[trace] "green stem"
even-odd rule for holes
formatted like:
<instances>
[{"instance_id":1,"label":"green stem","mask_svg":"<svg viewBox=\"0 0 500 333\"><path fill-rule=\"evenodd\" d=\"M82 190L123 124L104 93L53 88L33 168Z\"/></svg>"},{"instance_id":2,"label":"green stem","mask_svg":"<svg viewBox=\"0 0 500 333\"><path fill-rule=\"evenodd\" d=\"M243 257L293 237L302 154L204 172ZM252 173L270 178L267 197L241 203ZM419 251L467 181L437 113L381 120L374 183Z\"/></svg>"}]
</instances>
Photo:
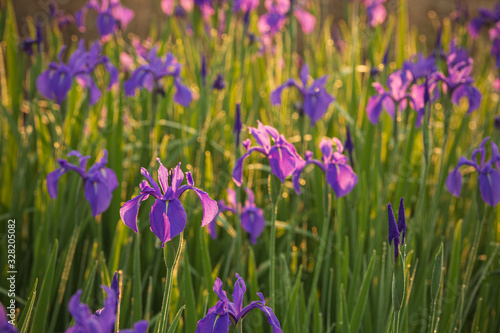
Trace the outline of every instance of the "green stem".
<instances>
[{"instance_id":1,"label":"green stem","mask_svg":"<svg viewBox=\"0 0 500 333\"><path fill-rule=\"evenodd\" d=\"M269 181L269 192L273 203L273 207L271 219L270 242L270 271L269 275L270 285L270 307L274 309L275 301L276 289L275 280L276 260L275 256L276 236L276 220L278 205L279 197L282 191L282 184L280 183L277 195L273 198L273 179L271 174Z\"/></svg>"}]
</instances>

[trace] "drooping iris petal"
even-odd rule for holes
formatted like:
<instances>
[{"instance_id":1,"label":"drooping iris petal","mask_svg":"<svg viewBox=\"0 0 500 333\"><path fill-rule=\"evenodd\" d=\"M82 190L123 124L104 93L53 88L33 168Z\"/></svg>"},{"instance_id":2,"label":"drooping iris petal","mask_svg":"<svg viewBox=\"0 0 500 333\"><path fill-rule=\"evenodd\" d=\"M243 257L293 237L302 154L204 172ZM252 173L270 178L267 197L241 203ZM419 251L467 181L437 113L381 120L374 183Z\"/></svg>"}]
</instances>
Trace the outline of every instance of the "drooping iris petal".
<instances>
[{"instance_id":1,"label":"drooping iris petal","mask_svg":"<svg viewBox=\"0 0 500 333\"><path fill-rule=\"evenodd\" d=\"M85 184L85 197L89 202L91 207L92 215L95 217L103 212L108 208L112 198L112 194L106 183L102 181L99 180L95 181L87 181Z\"/></svg>"},{"instance_id":2,"label":"drooping iris petal","mask_svg":"<svg viewBox=\"0 0 500 333\"><path fill-rule=\"evenodd\" d=\"M261 148L256 147L249 150L236 161L235 166L233 170L232 176L233 180L237 186L241 186L242 182L243 172L243 165L244 161L252 152L257 151L263 153L261 154L266 154L265 150Z\"/></svg>"},{"instance_id":3,"label":"drooping iris petal","mask_svg":"<svg viewBox=\"0 0 500 333\"><path fill-rule=\"evenodd\" d=\"M272 147L268 156L271 169L272 173L279 178L282 183L284 182L285 178L291 175L295 169L296 165L296 158L294 154L290 150L287 146L282 145L276 145Z\"/></svg>"},{"instance_id":4,"label":"drooping iris petal","mask_svg":"<svg viewBox=\"0 0 500 333\"><path fill-rule=\"evenodd\" d=\"M151 229L156 236L160 239L163 247L167 241L169 241L182 232L186 225L187 215L182 205L178 199L171 200L167 202L157 199L153 205L150 214Z\"/></svg>"},{"instance_id":5,"label":"drooping iris petal","mask_svg":"<svg viewBox=\"0 0 500 333\"><path fill-rule=\"evenodd\" d=\"M48 174L46 179L47 183L47 187L49 195L52 199L56 198L58 193L58 185L60 177L66 172L63 168L60 168L53 171Z\"/></svg>"},{"instance_id":6,"label":"drooping iris petal","mask_svg":"<svg viewBox=\"0 0 500 333\"><path fill-rule=\"evenodd\" d=\"M479 187L481 194L483 200L489 205L493 207L497 205L500 201L500 172L492 168L489 172L479 173Z\"/></svg>"},{"instance_id":7,"label":"drooping iris petal","mask_svg":"<svg viewBox=\"0 0 500 333\"><path fill-rule=\"evenodd\" d=\"M197 328L195 333L212 333L227 332L229 331L230 321L229 315L224 315L220 316L214 312L212 312L199 321L198 320Z\"/></svg>"},{"instance_id":8,"label":"drooping iris petal","mask_svg":"<svg viewBox=\"0 0 500 333\"><path fill-rule=\"evenodd\" d=\"M150 196L147 194L141 194L136 197L126 202L120 209L120 216L126 225L137 233L138 232L137 223L138 212L141 202L147 199Z\"/></svg>"},{"instance_id":9,"label":"drooping iris petal","mask_svg":"<svg viewBox=\"0 0 500 333\"><path fill-rule=\"evenodd\" d=\"M351 192L355 185L357 184L358 178L350 166L345 164L340 164L330 163L327 168L327 172L326 177L329 184L332 188L337 196L337 197L341 197Z\"/></svg>"},{"instance_id":10,"label":"drooping iris petal","mask_svg":"<svg viewBox=\"0 0 500 333\"><path fill-rule=\"evenodd\" d=\"M265 220L261 209L254 207L248 207L244 209L241 215L241 223L244 230L250 234L250 240L252 244L256 244L258 238L262 233L265 227Z\"/></svg>"}]
</instances>

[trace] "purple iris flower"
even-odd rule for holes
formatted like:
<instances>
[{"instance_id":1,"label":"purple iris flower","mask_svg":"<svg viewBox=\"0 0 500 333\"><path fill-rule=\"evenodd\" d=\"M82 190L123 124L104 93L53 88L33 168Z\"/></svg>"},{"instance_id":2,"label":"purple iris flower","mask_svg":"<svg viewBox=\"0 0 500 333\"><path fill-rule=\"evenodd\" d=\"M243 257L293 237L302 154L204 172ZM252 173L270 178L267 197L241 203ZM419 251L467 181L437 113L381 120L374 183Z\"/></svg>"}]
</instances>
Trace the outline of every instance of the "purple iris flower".
<instances>
[{"instance_id":1,"label":"purple iris flower","mask_svg":"<svg viewBox=\"0 0 500 333\"><path fill-rule=\"evenodd\" d=\"M494 121L494 125L495 129L500 130L500 116L495 116Z\"/></svg>"},{"instance_id":2,"label":"purple iris flower","mask_svg":"<svg viewBox=\"0 0 500 333\"><path fill-rule=\"evenodd\" d=\"M173 14L176 16L183 16L187 13L185 12L190 12L193 10L194 6L194 0L180 0L180 5L176 6L174 6L174 0L161 0L161 6L162 10L166 15L170 16Z\"/></svg>"},{"instance_id":3,"label":"purple iris flower","mask_svg":"<svg viewBox=\"0 0 500 333\"><path fill-rule=\"evenodd\" d=\"M5 333L16 333L20 332L17 329L13 324L9 323L9 318L7 317L7 313L5 308L1 302L0 305L0 332Z\"/></svg>"},{"instance_id":4,"label":"purple iris flower","mask_svg":"<svg viewBox=\"0 0 500 333\"><path fill-rule=\"evenodd\" d=\"M233 302L229 300L226 293L222 288L222 281L218 278L215 280L213 289L218 296L219 300L216 305L209 309L206 316L198 322L195 333L228 333L230 324L236 327L237 323L241 320L253 309L260 309L266 316L269 323L272 327L274 333L281 333L282 331L279 322L271 308L265 305L265 300L262 293L257 293L261 301L253 301L243 309L243 298L246 291L246 286L244 280L236 273L237 279L232 296Z\"/></svg>"},{"instance_id":5,"label":"purple iris flower","mask_svg":"<svg viewBox=\"0 0 500 333\"><path fill-rule=\"evenodd\" d=\"M408 90L413 81L413 78L410 72L406 70L398 70L391 74L388 79L388 85L389 89L387 92L379 82L375 82L371 85L377 90L377 94L373 96L368 100L366 108L368 119L374 124L378 123L378 121L383 109L393 118L395 115L396 111L403 110L407 107L407 100L412 98Z\"/></svg>"},{"instance_id":6,"label":"purple iris flower","mask_svg":"<svg viewBox=\"0 0 500 333\"><path fill-rule=\"evenodd\" d=\"M248 13L253 10L257 8L259 4L259 0L235 0L233 4L233 12L237 12L237 11L241 10L246 13Z\"/></svg>"},{"instance_id":7,"label":"purple iris flower","mask_svg":"<svg viewBox=\"0 0 500 333\"><path fill-rule=\"evenodd\" d=\"M85 51L84 40L80 40L78 47L71 56L67 64L62 62L62 54L66 47L62 47L58 55L58 63L54 62L50 63L48 69L41 73L37 80L37 88L40 93L49 100L55 98L59 105L66 97L72 85L73 79L76 79L77 83L84 88L89 88L89 104L94 105L100 98L101 92L95 83L92 74L96 67L102 64L106 69L110 76L108 87L109 90L118 80L118 72L107 56L101 55L102 47L99 42L95 42L90 48L88 52Z\"/></svg>"},{"instance_id":8,"label":"purple iris flower","mask_svg":"<svg viewBox=\"0 0 500 333\"><path fill-rule=\"evenodd\" d=\"M169 52L164 60L157 55L157 48L155 47L150 50L147 59L148 63L139 67L134 71L129 80L124 83L124 89L127 96L133 96L136 89L144 87L150 91L155 90L162 91L159 82L164 76L172 76L174 79L174 84L176 88L176 92L174 96L174 101L179 104L187 107L192 100L192 94L188 87L183 84L180 74L181 70L181 66L170 52Z\"/></svg>"},{"instance_id":9,"label":"purple iris flower","mask_svg":"<svg viewBox=\"0 0 500 333\"><path fill-rule=\"evenodd\" d=\"M469 100L468 114L479 108L481 102L482 96L479 90L473 85L474 81L471 75L473 59L469 57L466 51L456 46L452 43L449 54L446 57L448 76L446 76L442 73L438 72L433 75L433 80L444 82L443 91L451 96L451 100L453 104L459 105L461 98L465 97Z\"/></svg>"},{"instance_id":10,"label":"purple iris flower","mask_svg":"<svg viewBox=\"0 0 500 333\"><path fill-rule=\"evenodd\" d=\"M194 0L194 2L199 8L202 13L203 18L206 19L210 18L211 16L215 14L215 10L213 5L213 1L211 0Z\"/></svg>"},{"instance_id":11,"label":"purple iris flower","mask_svg":"<svg viewBox=\"0 0 500 333\"><path fill-rule=\"evenodd\" d=\"M377 26L384 22L387 16L387 12L383 4L387 0L365 0L364 3L365 4L368 18L368 23L373 27Z\"/></svg>"},{"instance_id":12,"label":"purple iris flower","mask_svg":"<svg viewBox=\"0 0 500 333\"><path fill-rule=\"evenodd\" d=\"M328 109L329 105L336 99L326 91L325 87L327 76L324 76L316 80L308 87L309 69L307 65L303 65L300 74L301 83L299 83L293 79L289 79L286 83L280 86L273 91L271 95L271 101L273 105L277 105L281 104L281 96L284 89L288 87L296 87L303 98L303 110L308 115L311 120L311 126L313 126L320 119L321 119Z\"/></svg>"},{"instance_id":13,"label":"purple iris flower","mask_svg":"<svg viewBox=\"0 0 500 333\"><path fill-rule=\"evenodd\" d=\"M490 159L487 163L485 160L486 151L485 144L491 138L487 137L481 143L479 148L473 151L471 160L464 157L460 157L457 165L449 174L446 181L446 185L449 192L456 197L460 196L462 185L462 175L460 171L460 166L467 165L473 167L479 172L479 188L483 200L489 205L493 207L497 205L500 201L500 173L499 169L500 165L500 156L497 145L491 140L491 148L492 154ZM476 159L479 153L480 163L478 164Z\"/></svg>"},{"instance_id":14,"label":"purple iris flower","mask_svg":"<svg viewBox=\"0 0 500 333\"><path fill-rule=\"evenodd\" d=\"M183 231L186 225L187 215L179 199L180 196L187 190L193 190L200 199L203 210L202 226L206 225L212 221L218 210L217 202L210 198L207 193L195 187L191 173L187 172L187 181L188 185L180 185L184 179L184 174L180 168L180 164L170 172L170 183L168 169L164 167L159 159L160 166L158 172L158 177L163 194L158 185L145 168L141 168L141 173L146 179L140 185L141 191L139 195L128 201L121 207L120 212L121 218L127 226L138 233L137 222L138 212L141 202L145 200L150 196L155 197L155 202L152 207L149 217L152 232L160 239L162 246Z\"/></svg>"},{"instance_id":15,"label":"purple iris flower","mask_svg":"<svg viewBox=\"0 0 500 333\"><path fill-rule=\"evenodd\" d=\"M415 82L422 78L428 77L433 74L437 70L435 65L436 61L433 55L429 55L428 57L423 56L423 55L419 53L416 55L411 57L410 61L405 61L403 64L403 71L408 71L411 73L412 77Z\"/></svg>"},{"instance_id":16,"label":"purple iris flower","mask_svg":"<svg viewBox=\"0 0 500 333\"><path fill-rule=\"evenodd\" d=\"M119 185L114 171L106 167L108 154L107 150L104 150L103 157L86 171L86 164L90 156L83 156L77 151L73 150L66 155L69 156L76 156L79 160L79 166L74 165L63 159L58 159L58 162L61 167L51 172L47 176L47 187L49 195L52 199L56 198L58 194L58 185L61 176L71 170L77 172L82 178L84 182L85 197L90 204L93 217L95 217L107 210L112 198L112 192Z\"/></svg>"},{"instance_id":17,"label":"purple iris flower","mask_svg":"<svg viewBox=\"0 0 500 333\"><path fill-rule=\"evenodd\" d=\"M294 147L291 143L287 142L284 136L279 134L277 130L269 125L264 125L258 120L258 128L249 127L249 132L255 139L259 146L250 147L251 143L250 139L244 140L243 145L247 151L244 155L237 160L233 173L233 180L237 186L241 186L242 181L243 167L244 160L251 154L254 152L259 152L268 157L272 173L279 178L282 183L284 182L285 178L291 175L294 171L299 157ZM270 135L274 143L272 146L269 137Z\"/></svg>"},{"instance_id":18,"label":"purple iris flower","mask_svg":"<svg viewBox=\"0 0 500 333\"><path fill-rule=\"evenodd\" d=\"M399 254L399 247L400 241L399 239L400 235L392 207L391 203L388 203L387 206L388 213L389 233L388 239L390 246L394 240L394 251L395 261L396 261Z\"/></svg>"},{"instance_id":19,"label":"purple iris flower","mask_svg":"<svg viewBox=\"0 0 500 333\"><path fill-rule=\"evenodd\" d=\"M248 188L246 189L247 197L243 207L236 202L236 192L231 189L227 189L228 199L228 203L224 202L224 200L219 200L218 203L219 209L214 219L207 226L210 235L213 239L217 239L216 222L218 217L222 212L230 211L234 214L239 214L240 216L242 226L244 230L250 234L250 241L252 244L256 244L258 238L264 230L265 226L265 219L263 215L263 210L257 207L255 203L255 197L254 192Z\"/></svg>"},{"instance_id":20,"label":"purple iris flower","mask_svg":"<svg viewBox=\"0 0 500 333\"><path fill-rule=\"evenodd\" d=\"M312 158L314 154L310 151L307 151L305 155L305 160L298 160L297 167L293 174L293 182L295 191L299 194L301 193L300 184L300 177L303 170L308 164L314 164L320 168L326 175L326 180L334 191L337 197L341 197L350 193L358 181L358 177L347 163L347 157L342 154L344 148L340 140L334 137L333 139L327 138L322 139L319 145L321 151L323 155L323 160L321 161ZM333 150L333 145L336 145L336 151Z\"/></svg>"},{"instance_id":21,"label":"purple iris flower","mask_svg":"<svg viewBox=\"0 0 500 333\"><path fill-rule=\"evenodd\" d=\"M104 303L104 307L93 314L91 313L89 308L86 304L80 303L80 299L82 291L78 290L76 294L72 296L68 304L68 309L75 321L75 325L67 329L64 333L93 333L97 332L106 333L113 333L116 320L116 314L119 298L119 290L118 286L117 273L115 273L111 287L103 286L102 287L106 293L107 297ZM130 329L120 330L121 333L146 333L148 325L149 324L145 319L134 324L134 329Z\"/></svg>"},{"instance_id":22,"label":"purple iris flower","mask_svg":"<svg viewBox=\"0 0 500 333\"><path fill-rule=\"evenodd\" d=\"M49 5L49 15L51 20L57 20L58 25L59 29L63 29L69 25L75 23L73 16L66 14L63 10L59 10L57 4L56 0L51 0L50 4Z\"/></svg>"},{"instance_id":23,"label":"purple iris flower","mask_svg":"<svg viewBox=\"0 0 500 333\"><path fill-rule=\"evenodd\" d=\"M264 41L264 44L269 45L272 38L277 32L279 32L286 22L287 16L290 10L291 4L291 0L265 0L265 7L268 12L260 17L258 23L258 29L261 34ZM313 32L316 22L316 20L314 16L295 3L293 6L293 13L297 20L300 24L303 32L309 34Z\"/></svg>"},{"instance_id":24,"label":"purple iris flower","mask_svg":"<svg viewBox=\"0 0 500 333\"><path fill-rule=\"evenodd\" d=\"M239 147L241 131L242 130L241 111L241 107L240 103L238 103L236 104L235 115L235 119L234 123L233 132L236 137L236 147Z\"/></svg>"},{"instance_id":25,"label":"purple iris flower","mask_svg":"<svg viewBox=\"0 0 500 333\"><path fill-rule=\"evenodd\" d=\"M474 38L478 38L481 28L486 25L492 25L497 23L500 19L500 4L497 4L492 11L484 8L479 9L479 16L469 22L468 28L469 34Z\"/></svg>"},{"instance_id":26,"label":"purple iris flower","mask_svg":"<svg viewBox=\"0 0 500 333\"><path fill-rule=\"evenodd\" d=\"M132 10L121 5L120 0L90 0L87 4L75 14L75 19L80 31L85 32L85 26L84 24L87 12L90 9L95 10L98 15L96 20L97 28L102 40L107 40L115 30L120 29L122 30L126 28L128 24L134 17L134 13Z\"/></svg>"},{"instance_id":27,"label":"purple iris flower","mask_svg":"<svg viewBox=\"0 0 500 333\"><path fill-rule=\"evenodd\" d=\"M225 88L226 84L226 83L224 80L224 79L223 75L219 73L216 78L213 82L212 85L212 89L217 90L222 90Z\"/></svg>"},{"instance_id":28,"label":"purple iris flower","mask_svg":"<svg viewBox=\"0 0 500 333\"><path fill-rule=\"evenodd\" d=\"M33 46L36 45L39 53L41 52L41 45L43 41L42 37L42 33L40 21L38 20L37 19L36 28L36 38L34 39L30 37L25 39L21 42L21 47L28 55L32 55L33 53Z\"/></svg>"}]
</instances>

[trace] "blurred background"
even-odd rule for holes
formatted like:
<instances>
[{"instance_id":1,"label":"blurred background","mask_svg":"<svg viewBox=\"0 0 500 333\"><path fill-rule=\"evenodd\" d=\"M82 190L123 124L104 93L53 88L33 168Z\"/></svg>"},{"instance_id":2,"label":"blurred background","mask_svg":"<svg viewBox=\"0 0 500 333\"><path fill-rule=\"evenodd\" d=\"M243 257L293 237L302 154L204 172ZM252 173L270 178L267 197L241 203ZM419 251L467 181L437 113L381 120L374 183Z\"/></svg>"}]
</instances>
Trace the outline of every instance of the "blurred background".
<instances>
[{"instance_id":1,"label":"blurred background","mask_svg":"<svg viewBox=\"0 0 500 333\"><path fill-rule=\"evenodd\" d=\"M448 16L456 20L463 20L476 16L478 8L485 7L490 9L499 1L491 0L476 0L472 1L462 0L408 0L410 25L418 27L418 31L424 35L434 34L436 21ZM17 0L13 2L18 21L19 32L24 36L29 35L27 16L35 20L39 19L44 26L48 21L51 1L55 2L59 8L72 15L83 6L88 0ZM135 11L135 17L126 29L142 37L146 37L151 23L159 23L168 17L161 11L160 0L122 0L121 3ZM322 20L331 17L335 20L343 19L345 3L353 0L310 0L320 2L320 11L314 15L320 16ZM399 0L387 0L385 6L390 13L397 13ZM94 24L87 24L88 29L82 36L93 38L97 36ZM74 26L69 26L65 31L66 37L75 34L82 35ZM95 14L91 11L87 18L87 23L96 18ZM262 8L265 0L260 0Z\"/></svg>"}]
</instances>

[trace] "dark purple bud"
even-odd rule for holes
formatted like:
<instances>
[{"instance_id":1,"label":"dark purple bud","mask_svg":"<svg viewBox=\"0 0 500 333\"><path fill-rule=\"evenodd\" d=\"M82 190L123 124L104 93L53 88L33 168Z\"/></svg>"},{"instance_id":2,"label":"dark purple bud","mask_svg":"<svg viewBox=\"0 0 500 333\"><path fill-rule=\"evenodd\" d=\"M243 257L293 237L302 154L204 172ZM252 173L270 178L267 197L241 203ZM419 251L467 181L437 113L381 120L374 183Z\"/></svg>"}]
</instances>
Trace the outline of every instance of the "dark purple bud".
<instances>
[{"instance_id":1,"label":"dark purple bud","mask_svg":"<svg viewBox=\"0 0 500 333\"><path fill-rule=\"evenodd\" d=\"M174 16L178 18L185 18L187 14L185 9L180 5L177 5L174 10Z\"/></svg>"},{"instance_id":2,"label":"dark purple bud","mask_svg":"<svg viewBox=\"0 0 500 333\"><path fill-rule=\"evenodd\" d=\"M387 204L388 215L389 231L389 235L388 240L391 245L393 240L394 242L394 252L395 260L396 262L399 253L399 249L398 249L400 241L399 240L400 232L399 234L398 228L392 207L391 203Z\"/></svg>"},{"instance_id":3,"label":"dark purple bud","mask_svg":"<svg viewBox=\"0 0 500 333\"><path fill-rule=\"evenodd\" d=\"M206 59L204 55L202 55L201 69L201 73L202 81L203 86L206 86L206 74L207 76L206 67Z\"/></svg>"},{"instance_id":4,"label":"dark purple bud","mask_svg":"<svg viewBox=\"0 0 500 333\"><path fill-rule=\"evenodd\" d=\"M437 32L436 40L435 45L435 50L437 51L441 50L442 46L441 44L442 32L442 26L440 26Z\"/></svg>"},{"instance_id":5,"label":"dark purple bud","mask_svg":"<svg viewBox=\"0 0 500 333\"><path fill-rule=\"evenodd\" d=\"M372 66L370 69L370 75L372 78L376 78L379 75L380 71L376 66Z\"/></svg>"},{"instance_id":6,"label":"dark purple bud","mask_svg":"<svg viewBox=\"0 0 500 333\"><path fill-rule=\"evenodd\" d=\"M249 22L250 16L250 11L246 11L244 17L243 21L244 27L244 28L245 33L248 29Z\"/></svg>"},{"instance_id":7,"label":"dark purple bud","mask_svg":"<svg viewBox=\"0 0 500 333\"><path fill-rule=\"evenodd\" d=\"M386 68L386 67L388 63L388 56L389 58L390 48L391 44L389 43L386 50L384 54L383 61L384 68Z\"/></svg>"},{"instance_id":8,"label":"dark purple bud","mask_svg":"<svg viewBox=\"0 0 500 333\"><path fill-rule=\"evenodd\" d=\"M212 85L212 89L218 90L222 90L225 88L226 84L224 80L224 78L222 74L218 74Z\"/></svg>"},{"instance_id":9,"label":"dark purple bud","mask_svg":"<svg viewBox=\"0 0 500 333\"><path fill-rule=\"evenodd\" d=\"M498 130L500 130L500 116L495 116L494 121L494 127Z\"/></svg>"},{"instance_id":10,"label":"dark purple bud","mask_svg":"<svg viewBox=\"0 0 500 333\"><path fill-rule=\"evenodd\" d=\"M49 9L49 15L52 20L56 15L57 10L56 8L56 4L54 0L52 0L51 2L50 0Z\"/></svg>"},{"instance_id":11,"label":"dark purple bud","mask_svg":"<svg viewBox=\"0 0 500 333\"><path fill-rule=\"evenodd\" d=\"M241 107L240 103L237 103L236 105L235 116L235 121L234 123L233 132L236 136L236 145L238 148L240 141L240 135L242 127L241 116Z\"/></svg>"},{"instance_id":12,"label":"dark purple bud","mask_svg":"<svg viewBox=\"0 0 500 333\"><path fill-rule=\"evenodd\" d=\"M344 144L344 147L348 152L351 165L352 168L354 168L354 166L352 154L354 147L350 131L349 126L346 126L346 140Z\"/></svg>"},{"instance_id":13,"label":"dark purple bud","mask_svg":"<svg viewBox=\"0 0 500 333\"><path fill-rule=\"evenodd\" d=\"M401 244L404 244L406 233L407 226L406 223L405 214L405 210L403 200L403 196L400 200L399 210L398 215L398 230L401 235L402 233Z\"/></svg>"}]
</instances>

